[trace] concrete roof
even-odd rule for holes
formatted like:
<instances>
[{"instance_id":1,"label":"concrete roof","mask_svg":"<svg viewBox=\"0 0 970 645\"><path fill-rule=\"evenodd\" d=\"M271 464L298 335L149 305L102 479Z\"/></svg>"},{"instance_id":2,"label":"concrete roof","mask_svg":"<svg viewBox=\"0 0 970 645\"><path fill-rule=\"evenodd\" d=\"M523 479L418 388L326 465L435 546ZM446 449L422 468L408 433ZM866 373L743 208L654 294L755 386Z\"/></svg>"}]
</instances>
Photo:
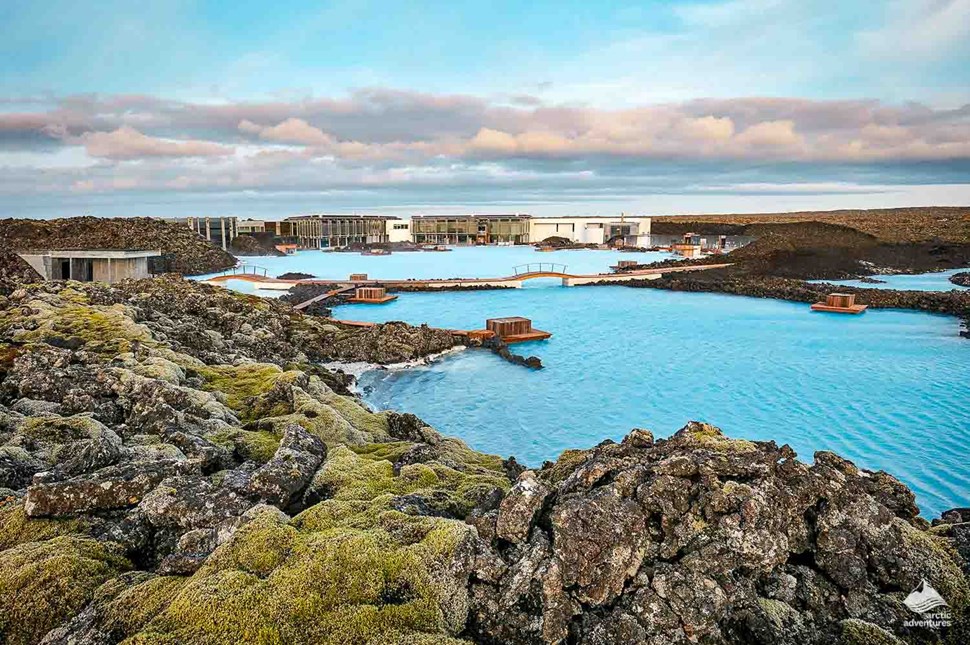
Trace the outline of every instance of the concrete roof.
<instances>
[{"instance_id":1,"label":"concrete roof","mask_svg":"<svg viewBox=\"0 0 970 645\"><path fill-rule=\"evenodd\" d=\"M161 250L130 250L108 249L72 249L70 250L51 250L20 253L21 256L29 256L40 257L44 256L60 258L75 259L128 259L154 257L162 255Z\"/></svg>"}]
</instances>

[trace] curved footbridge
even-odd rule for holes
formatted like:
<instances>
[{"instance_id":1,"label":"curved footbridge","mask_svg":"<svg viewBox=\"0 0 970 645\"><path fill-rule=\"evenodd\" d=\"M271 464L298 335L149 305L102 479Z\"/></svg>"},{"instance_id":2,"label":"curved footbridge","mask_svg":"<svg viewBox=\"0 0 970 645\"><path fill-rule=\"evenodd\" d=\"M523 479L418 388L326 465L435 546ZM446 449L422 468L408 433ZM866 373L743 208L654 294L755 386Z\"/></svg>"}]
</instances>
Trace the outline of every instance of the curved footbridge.
<instances>
[{"instance_id":1,"label":"curved footbridge","mask_svg":"<svg viewBox=\"0 0 970 645\"><path fill-rule=\"evenodd\" d=\"M248 273L231 273L209 278L205 282L216 283L232 280L245 280L252 283L259 289L287 290L297 284L325 284L339 286L341 291L351 287L379 285L392 290L396 288L420 290L449 289L467 287L500 288L521 288L525 281L537 279L561 279L563 286L576 286L610 282L619 282L657 279L666 274L707 270L728 267L732 263L686 266L676 266L636 270L618 273L576 274L568 273L565 265L550 263L534 263L515 267L512 275L494 278L406 279L370 279L338 280L318 279L284 280Z\"/></svg>"}]
</instances>

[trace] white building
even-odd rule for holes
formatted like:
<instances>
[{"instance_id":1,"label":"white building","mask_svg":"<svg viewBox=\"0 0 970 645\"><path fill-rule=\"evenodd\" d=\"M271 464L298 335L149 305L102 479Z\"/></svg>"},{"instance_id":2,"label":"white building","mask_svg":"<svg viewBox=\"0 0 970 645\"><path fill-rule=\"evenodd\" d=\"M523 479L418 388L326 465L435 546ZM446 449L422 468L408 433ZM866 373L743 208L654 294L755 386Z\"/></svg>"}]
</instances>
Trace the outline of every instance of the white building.
<instances>
[{"instance_id":1,"label":"white building","mask_svg":"<svg viewBox=\"0 0 970 645\"><path fill-rule=\"evenodd\" d=\"M412 241L411 221L409 218L402 219L394 218L386 220L385 226L386 226L387 241L391 243L400 242L408 242Z\"/></svg>"},{"instance_id":2,"label":"white building","mask_svg":"<svg viewBox=\"0 0 970 645\"><path fill-rule=\"evenodd\" d=\"M620 240L627 246L650 247L651 218L647 217L630 217L622 216L599 216L535 217L530 220L530 240L535 243L550 237L562 237L579 244L604 244L614 240Z\"/></svg>"}]
</instances>

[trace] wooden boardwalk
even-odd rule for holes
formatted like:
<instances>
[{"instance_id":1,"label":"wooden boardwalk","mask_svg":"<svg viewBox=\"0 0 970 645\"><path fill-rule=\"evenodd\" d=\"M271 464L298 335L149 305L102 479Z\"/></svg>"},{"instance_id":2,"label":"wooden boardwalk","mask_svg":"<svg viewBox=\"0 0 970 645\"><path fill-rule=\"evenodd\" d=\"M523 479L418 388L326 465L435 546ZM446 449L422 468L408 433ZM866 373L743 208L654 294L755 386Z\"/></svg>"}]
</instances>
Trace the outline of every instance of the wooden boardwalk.
<instances>
[{"instance_id":1,"label":"wooden boardwalk","mask_svg":"<svg viewBox=\"0 0 970 645\"><path fill-rule=\"evenodd\" d=\"M355 289L354 284L329 291L323 294L316 296L294 306L294 310L303 310L313 304L330 298L342 293Z\"/></svg>"},{"instance_id":2,"label":"wooden boardwalk","mask_svg":"<svg viewBox=\"0 0 970 645\"><path fill-rule=\"evenodd\" d=\"M232 280L244 280L254 283L258 288L275 289L287 289L296 284L332 284L347 288L372 285L379 285L391 288L399 287L423 289L472 287L476 286L489 287L503 287L520 288L525 281L536 279L551 278L561 279L563 286L576 286L608 282L619 282L648 279L657 279L665 274L708 270L729 267L731 263L646 269L620 273L574 274L561 271L530 271L502 277L492 278L411 279L326 280L322 279L285 280L248 274L229 274L210 278L205 282L216 283Z\"/></svg>"}]
</instances>

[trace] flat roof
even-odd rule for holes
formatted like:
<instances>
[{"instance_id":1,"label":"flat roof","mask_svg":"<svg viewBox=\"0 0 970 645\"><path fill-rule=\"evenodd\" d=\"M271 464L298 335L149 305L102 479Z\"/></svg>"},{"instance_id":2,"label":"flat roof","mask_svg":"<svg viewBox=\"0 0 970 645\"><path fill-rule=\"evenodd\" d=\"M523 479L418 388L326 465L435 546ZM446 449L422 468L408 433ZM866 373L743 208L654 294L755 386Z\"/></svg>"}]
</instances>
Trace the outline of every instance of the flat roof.
<instances>
[{"instance_id":1,"label":"flat roof","mask_svg":"<svg viewBox=\"0 0 970 645\"><path fill-rule=\"evenodd\" d=\"M287 217L279 221L293 221L302 220L325 219L352 219L375 220L395 220L400 218L396 216L382 215L353 214L347 215L309 214L311 215L300 215Z\"/></svg>"},{"instance_id":2,"label":"flat roof","mask_svg":"<svg viewBox=\"0 0 970 645\"><path fill-rule=\"evenodd\" d=\"M66 249L64 250L49 250L20 253L21 256L45 257L51 257L73 259L128 259L153 257L162 255L161 250L138 250L116 249Z\"/></svg>"},{"instance_id":3,"label":"flat roof","mask_svg":"<svg viewBox=\"0 0 970 645\"><path fill-rule=\"evenodd\" d=\"M513 316L509 317L504 317L487 319L487 322L501 323L524 322L531 322L531 320L527 318L518 316Z\"/></svg>"},{"instance_id":4,"label":"flat roof","mask_svg":"<svg viewBox=\"0 0 970 645\"><path fill-rule=\"evenodd\" d=\"M608 220L620 223L624 220L634 220L649 219L652 217L648 215L634 215L612 216L589 216L569 215L567 216L537 216L532 219L541 220L558 220L562 219L595 220Z\"/></svg>"},{"instance_id":5,"label":"flat roof","mask_svg":"<svg viewBox=\"0 0 970 645\"><path fill-rule=\"evenodd\" d=\"M465 214L463 215L414 215L411 219L425 219L429 220L434 219L531 219L533 216L526 214Z\"/></svg>"}]
</instances>

